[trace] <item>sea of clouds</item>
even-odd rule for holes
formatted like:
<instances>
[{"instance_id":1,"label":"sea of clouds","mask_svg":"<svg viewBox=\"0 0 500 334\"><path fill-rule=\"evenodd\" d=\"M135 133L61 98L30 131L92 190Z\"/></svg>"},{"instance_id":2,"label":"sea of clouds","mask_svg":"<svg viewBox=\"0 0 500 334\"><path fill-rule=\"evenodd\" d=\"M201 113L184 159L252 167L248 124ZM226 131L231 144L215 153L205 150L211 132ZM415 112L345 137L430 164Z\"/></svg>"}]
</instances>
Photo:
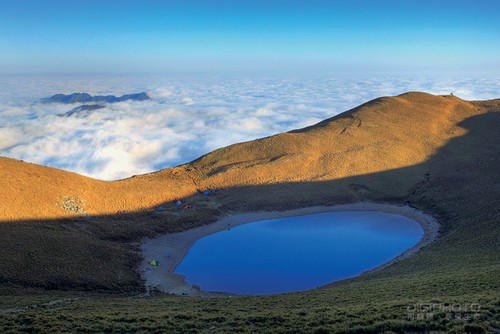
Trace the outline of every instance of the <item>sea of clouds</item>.
<instances>
[{"instance_id":1,"label":"sea of clouds","mask_svg":"<svg viewBox=\"0 0 500 334\"><path fill-rule=\"evenodd\" d=\"M275 77L185 76L168 77L150 76L4 76L0 77L0 155L67 170L104 180L115 180L174 166L191 161L217 148L311 125L377 97L400 94L409 91L423 91L435 94L453 94L467 100L500 98L500 79L453 79L449 78L427 79L406 77L382 78L294 78ZM93 95L120 95L146 91L152 100L140 102L133 101L108 104L105 108L66 117L59 116L81 104L41 103L42 99L60 93L88 92Z\"/></svg>"}]
</instances>

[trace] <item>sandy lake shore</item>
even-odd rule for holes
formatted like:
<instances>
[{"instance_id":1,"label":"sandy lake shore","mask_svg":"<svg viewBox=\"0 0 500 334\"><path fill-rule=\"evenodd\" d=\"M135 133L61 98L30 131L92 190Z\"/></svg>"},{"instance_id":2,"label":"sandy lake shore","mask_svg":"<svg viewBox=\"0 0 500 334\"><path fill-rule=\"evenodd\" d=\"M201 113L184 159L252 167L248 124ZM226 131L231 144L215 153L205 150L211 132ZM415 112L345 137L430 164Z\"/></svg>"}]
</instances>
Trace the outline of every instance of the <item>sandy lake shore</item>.
<instances>
[{"instance_id":1,"label":"sandy lake shore","mask_svg":"<svg viewBox=\"0 0 500 334\"><path fill-rule=\"evenodd\" d=\"M197 287L187 284L184 277L175 273L175 269L186 255L190 247L199 239L205 236L250 222L319 213L341 211L376 211L404 216L417 222L423 227L424 235L418 243L392 260L374 269L377 270L409 256L415 253L423 247L434 241L438 237L439 224L433 217L408 206L402 206L365 202L346 204L331 206L319 206L283 211L267 211L229 215L220 219L214 223L175 233L165 235L152 239L144 240L141 246L143 258L140 270L148 291L153 289L172 294L194 296L206 296L215 294L202 291ZM160 266L152 266L148 263L153 259L159 260Z\"/></svg>"}]
</instances>

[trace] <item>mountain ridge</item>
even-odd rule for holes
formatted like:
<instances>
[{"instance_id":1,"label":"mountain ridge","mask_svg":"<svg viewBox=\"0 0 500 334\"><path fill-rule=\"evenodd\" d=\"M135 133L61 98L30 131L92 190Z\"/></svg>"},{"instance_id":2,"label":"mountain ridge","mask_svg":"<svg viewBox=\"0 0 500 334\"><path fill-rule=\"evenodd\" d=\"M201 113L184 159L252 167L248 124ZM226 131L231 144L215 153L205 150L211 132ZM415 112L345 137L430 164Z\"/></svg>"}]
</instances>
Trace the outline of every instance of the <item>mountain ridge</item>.
<instances>
[{"instance_id":1,"label":"mountain ridge","mask_svg":"<svg viewBox=\"0 0 500 334\"><path fill-rule=\"evenodd\" d=\"M145 101L151 99L146 92L140 92L142 93L126 94L118 97L113 95L99 95L93 96L87 93L73 93L68 95L62 94L57 94L50 97L44 100L45 103L62 103L66 104L79 103L114 103L121 102L129 100L136 101Z\"/></svg>"},{"instance_id":2,"label":"mountain ridge","mask_svg":"<svg viewBox=\"0 0 500 334\"><path fill-rule=\"evenodd\" d=\"M449 140L466 132L457 124L465 118L488 112L488 104L499 105L497 100L485 102L468 102L452 96L434 96L429 94L412 92L393 97L378 98L310 127L247 142L235 144L211 152L189 163L172 168L113 182L105 182L62 171L29 165L0 157L0 163L6 176L0 182L3 189L16 188L15 183L24 183L33 197L26 201L26 194L21 191L15 191L0 203L0 220L39 218L58 218L74 215L62 209L62 199L70 196L81 198L87 205L86 212L91 215L109 214L149 209L177 198L194 194L200 189L221 189L249 185L261 185L285 182L301 182L331 180L410 166L421 163L430 157ZM414 177L401 181L405 189L419 180ZM38 204L31 206L25 204L23 208L11 204L19 202L29 203L34 201ZM18 175L13 181L10 174Z\"/></svg>"}]
</instances>

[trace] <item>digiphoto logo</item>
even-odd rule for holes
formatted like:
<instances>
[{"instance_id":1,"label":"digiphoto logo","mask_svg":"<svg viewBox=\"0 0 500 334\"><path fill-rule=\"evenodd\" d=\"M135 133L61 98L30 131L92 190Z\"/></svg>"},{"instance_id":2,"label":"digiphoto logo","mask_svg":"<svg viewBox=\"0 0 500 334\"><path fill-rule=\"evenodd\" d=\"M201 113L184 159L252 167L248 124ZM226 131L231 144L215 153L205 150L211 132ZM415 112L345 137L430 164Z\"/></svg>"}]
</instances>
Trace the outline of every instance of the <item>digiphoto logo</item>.
<instances>
[{"instance_id":1,"label":"digiphoto logo","mask_svg":"<svg viewBox=\"0 0 500 334\"><path fill-rule=\"evenodd\" d=\"M480 316L481 308L480 304L476 303L418 303L407 306L407 320L430 320L439 315L444 314L445 319L454 320L479 320Z\"/></svg>"}]
</instances>

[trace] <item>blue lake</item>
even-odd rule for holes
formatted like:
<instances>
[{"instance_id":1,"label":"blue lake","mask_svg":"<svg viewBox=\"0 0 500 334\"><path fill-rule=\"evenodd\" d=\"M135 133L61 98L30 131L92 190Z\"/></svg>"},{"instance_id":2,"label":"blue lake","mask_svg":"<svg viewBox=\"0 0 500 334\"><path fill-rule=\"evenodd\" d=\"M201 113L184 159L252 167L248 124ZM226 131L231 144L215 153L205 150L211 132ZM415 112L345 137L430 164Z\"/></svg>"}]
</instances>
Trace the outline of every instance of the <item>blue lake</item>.
<instances>
[{"instance_id":1,"label":"blue lake","mask_svg":"<svg viewBox=\"0 0 500 334\"><path fill-rule=\"evenodd\" d=\"M221 291L235 294L256 295L308 290L336 281L358 275L365 271L372 269L394 258L417 243L423 236L423 230L417 222L401 216L378 212L362 211L341 211L253 222L200 238L189 250L188 254L177 267L175 272L185 276L188 283L198 285L203 291Z\"/></svg>"}]
</instances>

